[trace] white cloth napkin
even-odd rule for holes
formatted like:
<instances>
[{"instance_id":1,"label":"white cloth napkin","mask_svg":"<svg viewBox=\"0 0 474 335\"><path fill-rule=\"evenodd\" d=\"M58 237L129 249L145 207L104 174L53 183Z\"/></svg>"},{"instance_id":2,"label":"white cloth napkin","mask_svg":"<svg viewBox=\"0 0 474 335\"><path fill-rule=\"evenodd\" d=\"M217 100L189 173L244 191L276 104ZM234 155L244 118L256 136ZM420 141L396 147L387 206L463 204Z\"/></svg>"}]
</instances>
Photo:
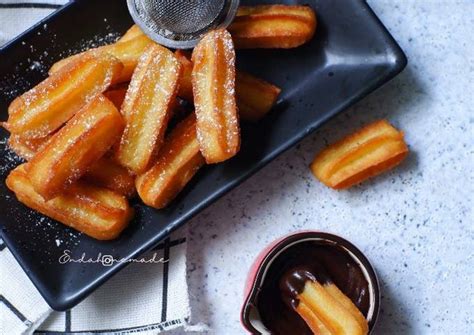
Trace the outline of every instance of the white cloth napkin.
<instances>
[{"instance_id":1,"label":"white cloth napkin","mask_svg":"<svg viewBox=\"0 0 474 335\"><path fill-rule=\"evenodd\" d=\"M182 237L172 236L169 240L142 257L146 260L164 258L165 262L147 263L134 263L128 266L82 302L68 312L54 312L43 299L2 241L0 247L0 334L30 334L34 332L74 333L79 332L123 334L133 333L146 334L155 334L182 326L186 327L190 316L189 300L186 279L186 240Z\"/></svg>"},{"instance_id":2,"label":"white cloth napkin","mask_svg":"<svg viewBox=\"0 0 474 335\"><path fill-rule=\"evenodd\" d=\"M186 246L185 233L182 231L171 236L167 242L143 257L150 259L156 251L156 259L169 255L167 263L131 264L73 309L63 313L53 312L30 281L1 239L0 242L0 334L16 335L21 334L31 334L36 330L40 332L69 333L101 333L125 334L129 333L152 334L183 326L190 330L200 331L204 328L198 326L193 328L188 325L190 314L188 291L186 280ZM68 1L66 0L12 0L8 1L0 0L0 46L31 26Z\"/></svg>"}]
</instances>

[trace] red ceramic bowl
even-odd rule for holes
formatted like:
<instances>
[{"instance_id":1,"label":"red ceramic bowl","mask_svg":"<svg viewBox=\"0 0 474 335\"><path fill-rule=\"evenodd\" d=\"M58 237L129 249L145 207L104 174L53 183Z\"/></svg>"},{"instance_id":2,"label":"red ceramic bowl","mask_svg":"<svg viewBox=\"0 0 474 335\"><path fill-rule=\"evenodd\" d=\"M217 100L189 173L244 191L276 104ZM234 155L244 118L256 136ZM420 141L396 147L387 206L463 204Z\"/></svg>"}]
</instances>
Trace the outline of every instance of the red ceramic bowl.
<instances>
[{"instance_id":1,"label":"red ceramic bowl","mask_svg":"<svg viewBox=\"0 0 474 335\"><path fill-rule=\"evenodd\" d=\"M258 306L258 300L263 285L268 278L266 278L272 263L287 252L291 252L293 246L303 242L314 242L320 245L337 246L342 249L344 253L351 257L360 269L368 285L368 309L366 315L369 325L370 332L372 332L376 322L379 311L380 301L380 289L376 273L368 260L357 247L348 241L338 236L326 233L313 231L303 231L285 236L273 242L260 253L254 262L250 270L246 283L244 295L245 299L241 312L241 322L243 326L249 333L256 334L271 334L264 322L261 311Z\"/></svg>"}]
</instances>

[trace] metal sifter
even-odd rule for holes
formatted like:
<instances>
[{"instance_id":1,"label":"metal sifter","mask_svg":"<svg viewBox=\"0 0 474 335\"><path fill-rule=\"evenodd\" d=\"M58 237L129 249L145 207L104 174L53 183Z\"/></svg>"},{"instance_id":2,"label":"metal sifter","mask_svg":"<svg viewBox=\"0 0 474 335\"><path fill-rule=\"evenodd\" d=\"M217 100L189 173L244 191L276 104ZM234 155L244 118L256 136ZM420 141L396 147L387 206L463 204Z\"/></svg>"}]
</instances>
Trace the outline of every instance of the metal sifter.
<instances>
[{"instance_id":1,"label":"metal sifter","mask_svg":"<svg viewBox=\"0 0 474 335\"><path fill-rule=\"evenodd\" d=\"M227 27L235 17L240 0L127 0L128 7L131 15L136 24L151 38L158 43L171 48L185 49L194 47L203 35L208 31L216 28Z\"/></svg>"}]
</instances>

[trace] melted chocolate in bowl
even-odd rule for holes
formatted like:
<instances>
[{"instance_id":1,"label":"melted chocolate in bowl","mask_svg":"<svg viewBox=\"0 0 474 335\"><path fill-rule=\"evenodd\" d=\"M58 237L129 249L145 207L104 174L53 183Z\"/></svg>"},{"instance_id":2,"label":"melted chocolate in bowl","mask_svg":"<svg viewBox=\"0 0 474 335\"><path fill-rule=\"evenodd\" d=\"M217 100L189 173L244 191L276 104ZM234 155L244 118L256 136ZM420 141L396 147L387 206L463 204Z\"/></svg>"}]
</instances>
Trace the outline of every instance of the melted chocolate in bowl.
<instances>
[{"instance_id":1,"label":"melted chocolate in bowl","mask_svg":"<svg viewBox=\"0 0 474 335\"><path fill-rule=\"evenodd\" d=\"M283 284L282 289L302 291L302 284L296 279L301 277L300 273L310 273L322 283L332 281L344 294L348 296L359 309L367 318L371 305L371 288L361 264L354 258L348 250L338 244L332 244L328 241L308 240L290 246L275 258L267 270L256 300L256 304L262 321L266 328L273 334L313 334L301 317L290 307L298 302L290 299L291 295L288 291L283 296L279 285Z\"/></svg>"}]
</instances>

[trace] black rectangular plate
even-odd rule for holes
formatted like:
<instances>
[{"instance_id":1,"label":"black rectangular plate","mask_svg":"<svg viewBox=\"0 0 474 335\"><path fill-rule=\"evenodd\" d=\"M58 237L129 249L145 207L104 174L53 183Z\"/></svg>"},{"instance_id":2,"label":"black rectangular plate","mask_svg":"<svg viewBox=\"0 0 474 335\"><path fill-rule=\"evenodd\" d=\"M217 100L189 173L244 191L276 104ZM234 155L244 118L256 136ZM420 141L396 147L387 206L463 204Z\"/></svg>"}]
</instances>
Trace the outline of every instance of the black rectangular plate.
<instances>
[{"instance_id":1,"label":"black rectangular plate","mask_svg":"<svg viewBox=\"0 0 474 335\"><path fill-rule=\"evenodd\" d=\"M305 46L290 50L255 50L238 52L238 67L276 84L282 88L281 98L270 115L257 124L244 124L242 128L242 148L238 156L223 164L204 168L166 210L155 210L135 201L136 218L117 240L106 242L100 242L78 233L36 213L20 204L6 187L4 181L10 169L18 163L2 144L0 148L0 223L2 238L48 303L56 310L64 310L74 306L123 267L126 263L115 263L111 266L74 263L60 264L58 259L67 249L75 259L84 254L94 258L100 253L118 258L136 257L156 245L173 230L182 225L193 216L254 173L314 130L330 117L350 106L399 73L406 65L405 55L366 3L361 0L306 0L301 1L277 1L287 3L309 3L317 12L318 26L315 38ZM93 0L79 0L69 4L0 50L0 120L6 120L8 105L14 97L41 81L52 63L84 45L102 44L126 31L132 23L124 0L97 1ZM272 3L268 1L243 1L244 4ZM0 139L3 144L8 134L0 129Z\"/></svg>"}]
</instances>

